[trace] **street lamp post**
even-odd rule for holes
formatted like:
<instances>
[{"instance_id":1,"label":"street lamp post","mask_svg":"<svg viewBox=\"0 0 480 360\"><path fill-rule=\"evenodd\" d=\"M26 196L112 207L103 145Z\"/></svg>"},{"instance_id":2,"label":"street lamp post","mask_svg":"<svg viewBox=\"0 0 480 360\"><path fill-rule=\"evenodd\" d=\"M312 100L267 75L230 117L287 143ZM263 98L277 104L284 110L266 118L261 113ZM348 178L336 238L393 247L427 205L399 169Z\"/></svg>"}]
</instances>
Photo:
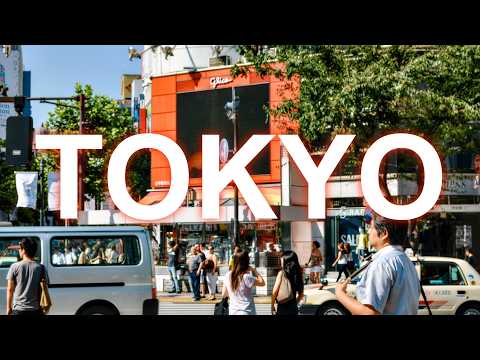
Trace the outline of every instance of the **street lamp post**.
<instances>
[{"instance_id":1,"label":"street lamp post","mask_svg":"<svg viewBox=\"0 0 480 360\"><path fill-rule=\"evenodd\" d=\"M78 208L80 211L84 210L84 198L85 188L83 178L84 180L84 175L86 167L85 164L85 158L83 150L79 150L78 159L79 157L78 172L79 183L78 190ZM80 136L84 132L85 116L85 104L86 96L82 93L77 97L80 103L79 110L80 108L79 131Z\"/></svg>"},{"instance_id":2,"label":"street lamp post","mask_svg":"<svg viewBox=\"0 0 480 360\"><path fill-rule=\"evenodd\" d=\"M235 87L232 87L232 99L231 104L229 101L225 106L225 110L228 118L232 121L233 125L234 132L233 137L233 156L236 153L238 144L238 116L237 109L240 103L239 97L237 97L235 91ZM239 219L238 208L239 204L238 195L238 187L234 181L234 218L233 235L233 239L234 245L239 245Z\"/></svg>"},{"instance_id":3,"label":"street lamp post","mask_svg":"<svg viewBox=\"0 0 480 360\"><path fill-rule=\"evenodd\" d=\"M234 239L235 245L239 245L239 218L238 209L239 205L238 192L238 186L234 182ZM237 112L235 104L236 100L235 93L235 89L236 88L232 87L232 97L234 132L234 143L233 154L235 154L237 150L238 142L238 129Z\"/></svg>"},{"instance_id":4,"label":"street lamp post","mask_svg":"<svg viewBox=\"0 0 480 360\"><path fill-rule=\"evenodd\" d=\"M40 226L42 226L46 225L45 216L44 195L44 188L43 190L44 184L43 179L44 159L42 158L40 159L39 170L39 175L40 195Z\"/></svg>"}]
</instances>

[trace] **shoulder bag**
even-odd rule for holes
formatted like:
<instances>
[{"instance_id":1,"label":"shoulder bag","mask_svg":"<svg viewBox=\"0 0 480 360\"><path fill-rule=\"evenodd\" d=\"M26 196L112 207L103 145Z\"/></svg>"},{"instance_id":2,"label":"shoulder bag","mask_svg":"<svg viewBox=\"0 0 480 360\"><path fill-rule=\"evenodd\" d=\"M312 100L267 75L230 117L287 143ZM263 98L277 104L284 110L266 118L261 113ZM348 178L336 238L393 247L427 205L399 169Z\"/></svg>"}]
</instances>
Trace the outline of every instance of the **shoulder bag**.
<instances>
[{"instance_id":1,"label":"shoulder bag","mask_svg":"<svg viewBox=\"0 0 480 360\"><path fill-rule=\"evenodd\" d=\"M229 315L229 308L228 297L225 297L219 302L215 304L214 313L215 316L224 316Z\"/></svg>"},{"instance_id":2,"label":"shoulder bag","mask_svg":"<svg viewBox=\"0 0 480 360\"><path fill-rule=\"evenodd\" d=\"M283 304L294 299L295 295L292 289L290 282L288 278L286 278L285 274L282 270L281 281L278 294L276 299L279 304Z\"/></svg>"},{"instance_id":3,"label":"shoulder bag","mask_svg":"<svg viewBox=\"0 0 480 360\"><path fill-rule=\"evenodd\" d=\"M47 281L46 280L46 275L45 277L46 272L45 268L42 264L43 274L40 283L40 307L44 315L47 315L52 305L52 302L49 294Z\"/></svg>"}]
</instances>

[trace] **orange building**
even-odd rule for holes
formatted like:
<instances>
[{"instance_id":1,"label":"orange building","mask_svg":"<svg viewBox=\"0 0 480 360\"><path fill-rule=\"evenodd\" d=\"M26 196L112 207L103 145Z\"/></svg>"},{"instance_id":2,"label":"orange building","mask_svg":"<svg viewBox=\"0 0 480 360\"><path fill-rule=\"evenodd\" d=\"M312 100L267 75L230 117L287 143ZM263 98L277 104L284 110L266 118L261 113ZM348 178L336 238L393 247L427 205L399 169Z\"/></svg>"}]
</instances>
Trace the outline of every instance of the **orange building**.
<instances>
[{"instance_id":1,"label":"orange building","mask_svg":"<svg viewBox=\"0 0 480 360\"><path fill-rule=\"evenodd\" d=\"M202 241L209 242L217 237L230 237L230 219L233 212L233 187L227 187L221 195L221 209L222 219L213 224L204 224L200 214L202 180L201 175L201 134L217 134L227 139L231 150L233 146L233 124L225 115L224 104L232 99L232 86L240 98L239 115L239 148L253 133L262 134L284 134L298 131L296 126L290 121L269 115L268 108L274 108L286 98L291 98L294 92L285 89L287 84L296 84L270 76L261 77L253 71L244 76L234 78L231 74L231 66L217 68L201 71L177 73L152 78L151 95L151 120L141 121L140 133L149 131L166 136L177 142L186 155L190 172L189 190L184 207L198 207L197 216L188 215L182 216L182 209L176 213L175 222L164 228L161 233L182 238L189 238L189 232L199 234ZM248 169L253 179L275 212L279 214L281 203L281 188L280 139L275 137L267 147L253 160ZM243 238L249 238L248 247L255 238L257 248L262 252L268 242L276 243L279 239L278 221L266 222L256 222L239 192L240 216L240 232ZM171 165L162 153L152 149L151 158L151 192L139 202L148 205L157 203L165 197L169 189L171 174ZM189 228L194 230L182 232L182 228Z\"/></svg>"},{"instance_id":2,"label":"orange building","mask_svg":"<svg viewBox=\"0 0 480 360\"><path fill-rule=\"evenodd\" d=\"M232 78L230 66L225 68L190 73L178 74L156 77L152 79L151 133L162 134L177 142L181 135L178 130L178 107L177 100L179 95L190 92L211 91L215 92L221 89L228 89L263 84L268 86L268 105L272 108L276 107L283 99L292 95L282 92L285 82L271 76L261 77L253 72L244 77ZM169 186L170 178L170 166L167 160L160 152L154 151L152 157L151 187L161 189ZM259 184L280 182L280 140L276 137L270 144L270 172L266 174L258 174L253 176L254 181ZM286 134L285 122L275 117L268 120L270 134ZM190 177L190 187L201 186L201 177ZM242 122L242 105L240 105L240 123ZM199 159L187 159L189 164ZM146 125L139 132L146 132ZM187 120L193 122L197 120L193 118ZM258 121L265 121L265 119L258 119Z\"/></svg>"}]
</instances>

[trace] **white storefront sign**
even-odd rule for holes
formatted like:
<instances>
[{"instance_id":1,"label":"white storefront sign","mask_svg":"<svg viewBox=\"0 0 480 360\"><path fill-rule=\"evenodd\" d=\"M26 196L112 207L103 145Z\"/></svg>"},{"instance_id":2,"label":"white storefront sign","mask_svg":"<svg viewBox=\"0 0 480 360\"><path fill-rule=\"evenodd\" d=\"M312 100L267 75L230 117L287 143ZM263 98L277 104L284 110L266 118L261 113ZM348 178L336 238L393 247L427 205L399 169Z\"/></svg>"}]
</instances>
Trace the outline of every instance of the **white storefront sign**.
<instances>
[{"instance_id":1,"label":"white storefront sign","mask_svg":"<svg viewBox=\"0 0 480 360\"><path fill-rule=\"evenodd\" d=\"M231 78L213 77L214 78L210 78L210 83L211 87L215 89L218 85L225 84L232 82L234 80Z\"/></svg>"}]
</instances>

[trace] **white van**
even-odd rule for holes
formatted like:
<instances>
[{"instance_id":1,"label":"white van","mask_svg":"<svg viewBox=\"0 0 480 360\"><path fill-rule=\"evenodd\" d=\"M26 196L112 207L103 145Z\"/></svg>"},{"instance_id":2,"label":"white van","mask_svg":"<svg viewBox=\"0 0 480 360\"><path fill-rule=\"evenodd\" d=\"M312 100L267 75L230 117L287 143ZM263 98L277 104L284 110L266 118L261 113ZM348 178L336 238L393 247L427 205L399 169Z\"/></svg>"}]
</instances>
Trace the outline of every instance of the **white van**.
<instances>
[{"instance_id":1,"label":"white van","mask_svg":"<svg viewBox=\"0 0 480 360\"><path fill-rule=\"evenodd\" d=\"M6 278L10 265L17 261L19 241L23 238L31 238L39 244L35 259L46 266L49 278L49 290L53 305L49 314L60 315L74 314L87 315L95 314L114 315L120 314L139 315L158 315L158 301L156 291L154 265L149 236L145 228L133 226L73 226L69 227L0 227L0 314L4 315L6 310Z\"/></svg>"}]
</instances>

